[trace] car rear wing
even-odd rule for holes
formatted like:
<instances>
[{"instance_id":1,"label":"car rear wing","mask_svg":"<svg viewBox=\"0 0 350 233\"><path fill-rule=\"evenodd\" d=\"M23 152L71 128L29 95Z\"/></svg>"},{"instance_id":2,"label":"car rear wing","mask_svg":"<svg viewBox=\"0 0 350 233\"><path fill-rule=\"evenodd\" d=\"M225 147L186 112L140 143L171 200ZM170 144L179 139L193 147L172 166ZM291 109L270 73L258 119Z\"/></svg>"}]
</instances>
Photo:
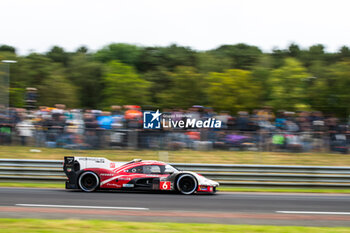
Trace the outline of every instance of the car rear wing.
<instances>
[{"instance_id":1,"label":"car rear wing","mask_svg":"<svg viewBox=\"0 0 350 233\"><path fill-rule=\"evenodd\" d=\"M125 162L113 162L105 158L99 157L64 157L64 171L67 172L73 171L75 172L88 168L97 168L114 169L120 166L125 164Z\"/></svg>"}]
</instances>

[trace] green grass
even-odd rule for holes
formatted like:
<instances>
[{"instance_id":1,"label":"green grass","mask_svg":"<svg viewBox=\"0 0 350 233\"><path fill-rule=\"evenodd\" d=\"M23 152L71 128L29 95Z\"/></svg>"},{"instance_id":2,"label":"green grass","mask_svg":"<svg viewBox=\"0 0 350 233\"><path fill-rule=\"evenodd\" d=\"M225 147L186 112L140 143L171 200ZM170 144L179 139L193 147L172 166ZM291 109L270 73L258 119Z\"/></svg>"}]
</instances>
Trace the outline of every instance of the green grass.
<instances>
[{"instance_id":1,"label":"green grass","mask_svg":"<svg viewBox=\"0 0 350 233\"><path fill-rule=\"evenodd\" d=\"M309 233L313 232L318 233L341 233L350 232L350 228L346 227L310 227L288 226L260 226L238 225L210 224L186 223L172 223L128 222L94 220L53 220L31 219L0 219L0 232L4 233L21 232L26 232L30 233L35 232L52 232L56 233L77 232L123 232L127 233L136 232L143 232L162 233L166 232L173 233L179 232L183 233L198 232L224 232L222 233L231 232L258 233L268 232L269 233Z\"/></svg>"},{"instance_id":2,"label":"green grass","mask_svg":"<svg viewBox=\"0 0 350 233\"><path fill-rule=\"evenodd\" d=\"M301 165L350 166L350 155L325 153L295 153L273 152L232 151L195 151L189 150L169 151L168 155L168 159L159 156L159 151L149 150L72 150L62 149L42 148L13 146L0 146L0 158L33 159L57 159L62 160L64 156L85 156L104 157L114 161L128 161L136 158L140 158L146 160L168 160L168 162L191 163L211 163L234 164L264 164L287 165ZM42 152L30 152L30 149L40 149Z\"/></svg>"},{"instance_id":3,"label":"green grass","mask_svg":"<svg viewBox=\"0 0 350 233\"><path fill-rule=\"evenodd\" d=\"M29 182L17 182L10 181L6 182L0 182L0 187L18 187L35 188L58 188L63 189L65 188L65 184L62 182L49 183L45 182L39 182L35 183Z\"/></svg>"}]
</instances>

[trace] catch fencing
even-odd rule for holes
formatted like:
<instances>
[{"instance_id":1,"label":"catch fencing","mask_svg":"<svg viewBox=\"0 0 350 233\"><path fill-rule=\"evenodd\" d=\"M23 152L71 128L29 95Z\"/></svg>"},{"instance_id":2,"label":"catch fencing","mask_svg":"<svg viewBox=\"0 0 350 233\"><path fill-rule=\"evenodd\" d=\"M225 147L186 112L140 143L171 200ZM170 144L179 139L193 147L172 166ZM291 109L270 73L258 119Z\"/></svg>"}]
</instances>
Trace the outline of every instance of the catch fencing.
<instances>
[{"instance_id":1,"label":"catch fencing","mask_svg":"<svg viewBox=\"0 0 350 233\"><path fill-rule=\"evenodd\" d=\"M350 134L346 133L333 133L317 131L303 132L273 131L241 131L224 129L218 130L199 129L187 130L153 130L131 129L113 129L107 130L99 128L89 128L68 126L66 127L46 127L22 126L18 125L13 128L0 125L0 145L23 145L40 147L61 148L76 150L95 149L132 149L173 150L186 149L206 151L210 150L247 151L298 152L316 152L349 153L350 145Z\"/></svg>"},{"instance_id":2,"label":"catch fencing","mask_svg":"<svg viewBox=\"0 0 350 233\"><path fill-rule=\"evenodd\" d=\"M170 164L181 170L194 171L204 176L219 182L222 186L265 187L292 187L337 188L350 188L350 167L318 166L291 166L269 165L248 165L226 164L199 164L171 163ZM27 182L62 182L66 180L65 174L63 172L63 161L59 160L34 160L12 159L0 159L0 180Z\"/></svg>"}]
</instances>

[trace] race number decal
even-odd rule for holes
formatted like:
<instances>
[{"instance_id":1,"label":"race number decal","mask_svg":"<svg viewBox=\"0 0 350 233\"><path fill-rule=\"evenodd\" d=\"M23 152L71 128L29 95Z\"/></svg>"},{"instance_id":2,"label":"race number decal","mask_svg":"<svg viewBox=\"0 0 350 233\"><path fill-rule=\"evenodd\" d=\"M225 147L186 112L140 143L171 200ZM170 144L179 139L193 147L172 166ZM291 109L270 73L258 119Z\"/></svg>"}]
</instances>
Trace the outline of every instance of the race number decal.
<instances>
[{"instance_id":1,"label":"race number decal","mask_svg":"<svg viewBox=\"0 0 350 233\"><path fill-rule=\"evenodd\" d=\"M169 181L163 182L165 181L161 182L160 183L160 189L163 190L171 190L171 182Z\"/></svg>"},{"instance_id":2,"label":"race number decal","mask_svg":"<svg viewBox=\"0 0 350 233\"><path fill-rule=\"evenodd\" d=\"M110 168L115 168L115 163L110 163Z\"/></svg>"}]
</instances>

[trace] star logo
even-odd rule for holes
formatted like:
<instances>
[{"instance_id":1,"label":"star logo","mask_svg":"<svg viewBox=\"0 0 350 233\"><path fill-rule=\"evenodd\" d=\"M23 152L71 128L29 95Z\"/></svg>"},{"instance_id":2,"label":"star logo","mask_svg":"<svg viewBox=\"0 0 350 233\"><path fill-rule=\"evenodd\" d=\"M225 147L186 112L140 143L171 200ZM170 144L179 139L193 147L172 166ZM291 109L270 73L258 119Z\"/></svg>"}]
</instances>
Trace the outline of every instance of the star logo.
<instances>
[{"instance_id":1,"label":"star logo","mask_svg":"<svg viewBox=\"0 0 350 233\"><path fill-rule=\"evenodd\" d=\"M144 111L143 116L143 128L146 129L161 129L161 116L163 114L159 112L159 108L157 111Z\"/></svg>"},{"instance_id":2,"label":"star logo","mask_svg":"<svg viewBox=\"0 0 350 233\"><path fill-rule=\"evenodd\" d=\"M155 120L159 121L159 117L163 114L161 113L159 113L159 109L156 109L158 110L154 113L151 113L151 114L153 117L151 121L152 122Z\"/></svg>"}]
</instances>

